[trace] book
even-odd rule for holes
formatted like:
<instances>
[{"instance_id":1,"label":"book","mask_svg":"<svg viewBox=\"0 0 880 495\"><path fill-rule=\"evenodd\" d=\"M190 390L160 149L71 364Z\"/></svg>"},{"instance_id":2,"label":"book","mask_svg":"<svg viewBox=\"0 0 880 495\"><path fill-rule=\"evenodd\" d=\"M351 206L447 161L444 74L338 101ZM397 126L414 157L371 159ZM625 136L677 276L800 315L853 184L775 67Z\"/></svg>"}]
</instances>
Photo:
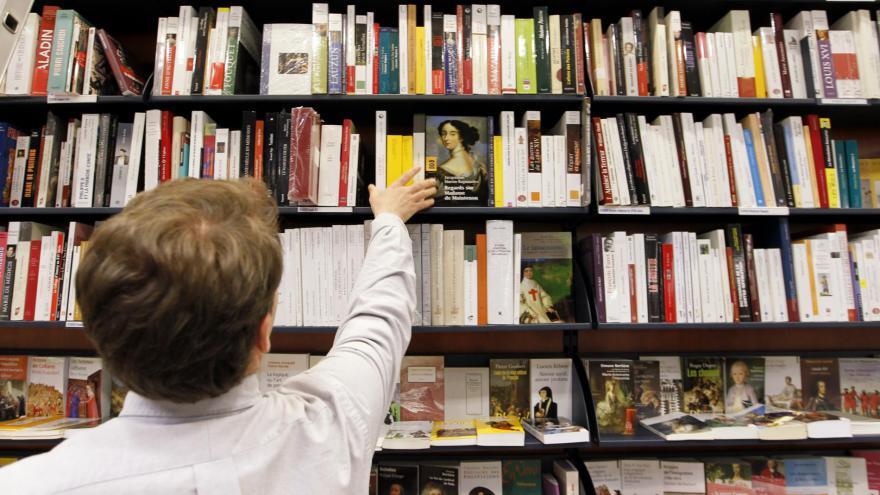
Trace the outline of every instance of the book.
<instances>
[{"instance_id":1,"label":"book","mask_svg":"<svg viewBox=\"0 0 880 495\"><path fill-rule=\"evenodd\" d=\"M690 494L701 495L706 493L705 472L705 467L703 462L695 460L685 459L663 459L661 462L661 469L663 473L663 491L664 495L677 495Z\"/></svg>"},{"instance_id":2,"label":"book","mask_svg":"<svg viewBox=\"0 0 880 495\"><path fill-rule=\"evenodd\" d=\"M477 431L477 445L482 446L523 446L525 441L524 436L524 431L519 418L515 416L492 416L474 421Z\"/></svg>"},{"instance_id":3,"label":"book","mask_svg":"<svg viewBox=\"0 0 880 495\"><path fill-rule=\"evenodd\" d=\"M574 323L574 303L572 299L571 281L573 276L571 236L568 232L553 232L535 233L529 232L523 234L521 265L522 279L519 285L520 314L517 321L521 324L548 323Z\"/></svg>"},{"instance_id":4,"label":"book","mask_svg":"<svg viewBox=\"0 0 880 495\"><path fill-rule=\"evenodd\" d=\"M804 410L809 411L828 411L841 409L840 380L837 358L802 358L801 363L801 378L803 386Z\"/></svg>"},{"instance_id":5,"label":"book","mask_svg":"<svg viewBox=\"0 0 880 495\"><path fill-rule=\"evenodd\" d=\"M490 415L495 416L510 416L525 419L530 418L529 389L530 383L528 359L490 359Z\"/></svg>"},{"instance_id":6,"label":"book","mask_svg":"<svg viewBox=\"0 0 880 495\"><path fill-rule=\"evenodd\" d=\"M725 405L725 413L736 413L762 403L764 399L765 365L763 358L727 358Z\"/></svg>"},{"instance_id":7,"label":"book","mask_svg":"<svg viewBox=\"0 0 880 495\"><path fill-rule=\"evenodd\" d=\"M398 463L383 463L378 466L378 487L379 493L386 494L398 493L401 494L413 494L418 493L419 485L419 466L414 464Z\"/></svg>"},{"instance_id":8,"label":"book","mask_svg":"<svg viewBox=\"0 0 880 495\"><path fill-rule=\"evenodd\" d=\"M640 360L651 361L657 361L659 365L660 389L660 414L666 414L682 411L683 387L681 360L678 356L640 356Z\"/></svg>"},{"instance_id":9,"label":"book","mask_svg":"<svg viewBox=\"0 0 880 495\"><path fill-rule=\"evenodd\" d=\"M460 467L456 464L444 464L440 463L436 464L421 464L419 467L419 486L420 492L429 495L453 495L459 493L460 473Z\"/></svg>"},{"instance_id":10,"label":"book","mask_svg":"<svg viewBox=\"0 0 880 495\"><path fill-rule=\"evenodd\" d=\"M261 366L259 375L260 389L261 393L266 393L276 390L281 387L286 380L308 369L309 359L309 354L289 354L267 353L262 356L260 364Z\"/></svg>"},{"instance_id":11,"label":"book","mask_svg":"<svg viewBox=\"0 0 880 495\"><path fill-rule=\"evenodd\" d=\"M621 483L621 493L624 495L638 495L642 494L651 495L660 495L663 490L663 475L659 460L655 459L620 459Z\"/></svg>"},{"instance_id":12,"label":"book","mask_svg":"<svg viewBox=\"0 0 880 495\"><path fill-rule=\"evenodd\" d=\"M445 421L434 421L431 436L431 446L464 446L477 444L477 431L473 420L449 420Z\"/></svg>"},{"instance_id":13,"label":"book","mask_svg":"<svg viewBox=\"0 0 880 495\"><path fill-rule=\"evenodd\" d=\"M32 356L28 360L28 381L26 399L26 415L30 417L65 416L65 411L67 384L67 373L68 359L63 357L54 357Z\"/></svg>"},{"instance_id":14,"label":"book","mask_svg":"<svg viewBox=\"0 0 880 495\"><path fill-rule=\"evenodd\" d=\"M877 402L878 390L880 386L878 379L880 368L880 360L873 358L838 358L840 386L842 396L841 411L847 414L877 417L877 408L872 405Z\"/></svg>"},{"instance_id":15,"label":"book","mask_svg":"<svg viewBox=\"0 0 880 495\"><path fill-rule=\"evenodd\" d=\"M713 440L712 430L708 424L691 415L679 412L644 419L640 421L641 425L646 429L669 441L696 440Z\"/></svg>"},{"instance_id":16,"label":"book","mask_svg":"<svg viewBox=\"0 0 880 495\"><path fill-rule=\"evenodd\" d=\"M752 478L752 488L755 495L785 495L785 475L784 460L764 457L759 457L755 458L746 458L750 463Z\"/></svg>"},{"instance_id":17,"label":"book","mask_svg":"<svg viewBox=\"0 0 880 495\"><path fill-rule=\"evenodd\" d=\"M751 466L747 461L735 459L715 458L705 464L706 492L707 495L752 495L752 477Z\"/></svg>"},{"instance_id":18,"label":"book","mask_svg":"<svg viewBox=\"0 0 880 495\"><path fill-rule=\"evenodd\" d=\"M484 206L488 202L489 194L488 180L489 174L488 165L490 161L488 140L492 138L488 132L488 119L484 117L450 116L430 116L425 117L425 157L424 170L426 178L436 178L437 184L436 205Z\"/></svg>"},{"instance_id":19,"label":"book","mask_svg":"<svg viewBox=\"0 0 880 495\"><path fill-rule=\"evenodd\" d=\"M444 368L445 388L445 417L453 420L469 418L473 419L490 416L489 403L489 368L450 368Z\"/></svg>"},{"instance_id":20,"label":"book","mask_svg":"<svg viewBox=\"0 0 880 495\"><path fill-rule=\"evenodd\" d=\"M597 423L600 434L633 434L636 424L636 411L633 405L632 362L628 360L590 360L586 363Z\"/></svg>"},{"instance_id":21,"label":"book","mask_svg":"<svg viewBox=\"0 0 880 495\"><path fill-rule=\"evenodd\" d=\"M110 413L110 393L111 383L107 374L104 369L100 358L70 357L69 362L69 368L67 386L65 415L70 418L80 418L97 419L108 418Z\"/></svg>"},{"instance_id":22,"label":"book","mask_svg":"<svg viewBox=\"0 0 880 495\"><path fill-rule=\"evenodd\" d=\"M530 359L530 377L532 416L535 420L542 419L554 420L560 417L570 418L572 414L572 363L570 359L562 358L558 359Z\"/></svg>"},{"instance_id":23,"label":"book","mask_svg":"<svg viewBox=\"0 0 880 495\"><path fill-rule=\"evenodd\" d=\"M787 494L798 495L817 495L829 493L829 477L826 468L826 464L824 459L820 457L787 457L785 460L785 489Z\"/></svg>"},{"instance_id":24,"label":"book","mask_svg":"<svg viewBox=\"0 0 880 495\"><path fill-rule=\"evenodd\" d=\"M405 356L401 368L400 390L401 408L401 421L440 421L444 419L444 368L442 356Z\"/></svg>"},{"instance_id":25,"label":"book","mask_svg":"<svg viewBox=\"0 0 880 495\"><path fill-rule=\"evenodd\" d=\"M553 419L533 419L522 422L523 429L541 442L548 445L557 444L589 442L589 431L582 426L577 425L571 422L568 418L562 417L558 417Z\"/></svg>"},{"instance_id":26,"label":"book","mask_svg":"<svg viewBox=\"0 0 880 495\"><path fill-rule=\"evenodd\" d=\"M502 495L503 486L502 475L502 461L462 461L460 464L459 477L460 475L460 489L459 493L470 495Z\"/></svg>"},{"instance_id":27,"label":"book","mask_svg":"<svg viewBox=\"0 0 880 495\"><path fill-rule=\"evenodd\" d=\"M311 69L310 65L312 28L312 24L265 24L263 29L260 95L280 94L285 95L306 95L311 94Z\"/></svg>"},{"instance_id":28,"label":"book","mask_svg":"<svg viewBox=\"0 0 880 495\"><path fill-rule=\"evenodd\" d=\"M509 459L502 461L503 491L504 495L541 495L542 491L541 472L541 464L539 460L531 460Z\"/></svg>"},{"instance_id":29,"label":"book","mask_svg":"<svg viewBox=\"0 0 880 495\"><path fill-rule=\"evenodd\" d=\"M27 356L6 355L0 357L0 421L12 420L26 415L26 395L28 364Z\"/></svg>"},{"instance_id":30,"label":"book","mask_svg":"<svg viewBox=\"0 0 880 495\"><path fill-rule=\"evenodd\" d=\"M393 450L418 450L430 448L431 434L433 425L431 421L396 421L389 426L382 444L382 449Z\"/></svg>"},{"instance_id":31,"label":"book","mask_svg":"<svg viewBox=\"0 0 880 495\"><path fill-rule=\"evenodd\" d=\"M796 356L765 356L765 363L765 404L773 407L790 410L798 410L803 408L803 392L801 384L801 370L800 359Z\"/></svg>"},{"instance_id":32,"label":"book","mask_svg":"<svg viewBox=\"0 0 880 495\"><path fill-rule=\"evenodd\" d=\"M593 485L596 495L617 495L621 493L621 477L620 464L618 460L589 460L584 463Z\"/></svg>"},{"instance_id":33,"label":"book","mask_svg":"<svg viewBox=\"0 0 880 495\"><path fill-rule=\"evenodd\" d=\"M687 413L701 413L708 412L721 413L724 409L724 403L723 358L715 357L685 357L683 361L684 376L683 381L683 411Z\"/></svg>"}]
</instances>

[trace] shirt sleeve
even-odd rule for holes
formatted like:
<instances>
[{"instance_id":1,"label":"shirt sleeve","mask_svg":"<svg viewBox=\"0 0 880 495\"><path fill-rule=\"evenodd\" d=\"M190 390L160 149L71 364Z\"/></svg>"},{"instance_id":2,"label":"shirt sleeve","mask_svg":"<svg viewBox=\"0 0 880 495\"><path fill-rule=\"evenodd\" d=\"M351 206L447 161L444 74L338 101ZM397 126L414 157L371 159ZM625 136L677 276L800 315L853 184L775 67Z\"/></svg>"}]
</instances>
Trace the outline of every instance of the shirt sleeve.
<instances>
[{"instance_id":1,"label":"shirt sleeve","mask_svg":"<svg viewBox=\"0 0 880 495\"><path fill-rule=\"evenodd\" d=\"M401 361L411 338L412 313L415 307L415 276L411 241L404 224L396 215L386 213L378 216L371 224L371 236L365 259L351 294L347 318L338 329L333 346L324 359L307 373L339 385L352 405L354 411L340 411L341 415L353 424L360 424L370 448L374 446L379 427L383 421L399 376Z\"/></svg>"}]
</instances>

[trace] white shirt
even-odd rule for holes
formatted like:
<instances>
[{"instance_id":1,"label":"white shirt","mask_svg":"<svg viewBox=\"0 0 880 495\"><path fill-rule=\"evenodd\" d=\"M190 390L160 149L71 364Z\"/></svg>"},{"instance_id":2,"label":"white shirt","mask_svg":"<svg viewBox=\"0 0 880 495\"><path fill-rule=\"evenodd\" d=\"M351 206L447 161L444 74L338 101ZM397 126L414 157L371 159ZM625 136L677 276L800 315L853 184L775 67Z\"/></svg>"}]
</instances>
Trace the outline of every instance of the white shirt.
<instances>
[{"instance_id":1,"label":"white shirt","mask_svg":"<svg viewBox=\"0 0 880 495\"><path fill-rule=\"evenodd\" d=\"M261 396L255 373L222 396L189 404L152 400L129 392L120 417L65 441L49 453L27 458L0 470L0 493L16 495L54 493L91 494L281 494L360 494L368 492L369 472L378 432L387 411L411 333L411 315L415 305L415 279L410 238L402 221L392 214L382 214L372 224L371 241L350 302L349 315L337 332L333 347L318 365L286 381L279 390Z\"/></svg>"}]
</instances>

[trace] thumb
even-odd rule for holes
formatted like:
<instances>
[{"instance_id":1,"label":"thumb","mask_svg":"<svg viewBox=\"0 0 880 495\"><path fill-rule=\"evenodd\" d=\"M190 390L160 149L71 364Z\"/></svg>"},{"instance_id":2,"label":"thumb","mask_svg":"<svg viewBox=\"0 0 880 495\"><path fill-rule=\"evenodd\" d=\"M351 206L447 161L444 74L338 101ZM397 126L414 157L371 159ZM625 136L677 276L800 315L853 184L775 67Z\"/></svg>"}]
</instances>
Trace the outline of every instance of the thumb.
<instances>
[{"instance_id":1,"label":"thumb","mask_svg":"<svg viewBox=\"0 0 880 495\"><path fill-rule=\"evenodd\" d=\"M368 190L370 197L372 197L377 189L375 185L371 184L368 185Z\"/></svg>"}]
</instances>

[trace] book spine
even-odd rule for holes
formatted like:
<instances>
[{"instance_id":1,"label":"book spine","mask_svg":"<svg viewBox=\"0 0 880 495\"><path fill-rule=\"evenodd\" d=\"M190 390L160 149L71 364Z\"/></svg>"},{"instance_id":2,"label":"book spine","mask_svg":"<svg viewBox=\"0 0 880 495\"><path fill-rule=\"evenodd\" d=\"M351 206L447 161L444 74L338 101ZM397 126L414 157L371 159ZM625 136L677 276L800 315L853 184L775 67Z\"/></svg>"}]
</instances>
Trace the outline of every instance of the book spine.
<instances>
[{"instance_id":1,"label":"book spine","mask_svg":"<svg viewBox=\"0 0 880 495\"><path fill-rule=\"evenodd\" d=\"M464 5L456 5L455 22L455 42L456 74L456 79L455 94L464 94L464 74L463 70L464 58L464 33L465 29L464 20Z\"/></svg>"},{"instance_id":2,"label":"book spine","mask_svg":"<svg viewBox=\"0 0 880 495\"><path fill-rule=\"evenodd\" d=\"M681 41L684 53L684 64L687 96L702 96L700 81L697 65L697 61L694 37L694 33L690 22L683 21L681 24Z\"/></svg>"},{"instance_id":3,"label":"book spine","mask_svg":"<svg viewBox=\"0 0 880 495\"><path fill-rule=\"evenodd\" d=\"M858 150L858 144L856 140L849 139L845 141L846 151L846 161L849 197L849 208L862 208L862 202L861 183Z\"/></svg>"},{"instance_id":4,"label":"book spine","mask_svg":"<svg viewBox=\"0 0 880 495\"><path fill-rule=\"evenodd\" d=\"M826 192L827 207L838 208L841 206L837 173L834 164L834 154L830 132L831 128L831 121L827 118L819 118L818 120L820 139L820 147L824 168L820 173L817 169L817 181L821 175L824 181Z\"/></svg>"},{"instance_id":5,"label":"book spine","mask_svg":"<svg viewBox=\"0 0 880 495\"><path fill-rule=\"evenodd\" d=\"M586 71L589 67L589 60L585 51L586 45L586 35L584 29L588 24L582 22L582 18L580 13L572 14L572 28L574 35L575 65L576 83L576 94L583 95L587 95L586 86Z\"/></svg>"},{"instance_id":6,"label":"book spine","mask_svg":"<svg viewBox=\"0 0 880 495\"><path fill-rule=\"evenodd\" d=\"M521 94L537 94L537 89L535 59L535 45L534 26L533 19L515 19L516 53L516 64L515 68L516 78L516 93Z\"/></svg>"},{"instance_id":7,"label":"book spine","mask_svg":"<svg viewBox=\"0 0 880 495\"><path fill-rule=\"evenodd\" d=\"M460 49L462 54L461 63L461 94L474 94L474 67L473 26L473 13L470 5L465 5L462 9L462 16L461 20L462 26L460 39L461 45Z\"/></svg>"},{"instance_id":8,"label":"book spine","mask_svg":"<svg viewBox=\"0 0 880 495\"><path fill-rule=\"evenodd\" d=\"M30 251L26 280L23 319L25 321L34 321L35 309L37 294L37 287L39 279L40 265L43 239L31 240L29 247Z\"/></svg>"},{"instance_id":9,"label":"book spine","mask_svg":"<svg viewBox=\"0 0 880 495\"><path fill-rule=\"evenodd\" d=\"M199 16L195 49L192 80L190 89L192 95L199 95L203 93L205 77L205 71L208 63L207 58L209 34L214 25L215 12L213 8L207 7L201 7L198 12Z\"/></svg>"},{"instance_id":10,"label":"book spine","mask_svg":"<svg viewBox=\"0 0 880 495\"><path fill-rule=\"evenodd\" d=\"M54 38L52 44L52 56L47 85L47 93L58 94L65 93L68 73L67 69L70 63L74 18L78 15L72 10L63 9L57 11L54 32Z\"/></svg>"},{"instance_id":11,"label":"book spine","mask_svg":"<svg viewBox=\"0 0 880 495\"><path fill-rule=\"evenodd\" d=\"M432 56L430 62L431 66L432 82L431 88L432 94L445 94L446 88L445 68L444 59L446 47L445 42L445 17L443 13L438 11L432 11L430 20L431 24L431 38Z\"/></svg>"},{"instance_id":12,"label":"book spine","mask_svg":"<svg viewBox=\"0 0 880 495\"><path fill-rule=\"evenodd\" d=\"M488 71L487 78L488 94L497 95L502 93L502 53L501 24L500 5L487 5L487 59Z\"/></svg>"},{"instance_id":13,"label":"book spine","mask_svg":"<svg viewBox=\"0 0 880 495\"><path fill-rule=\"evenodd\" d=\"M759 283L756 270L756 264L753 238L751 234L744 234L743 239L745 250L745 254L749 291L752 321L757 322L763 321L761 317L761 304L767 305L770 301L759 302L759 291L758 285Z\"/></svg>"},{"instance_id":14,"label":"book spine","mask_svg":"<svg viewBox=\"0 0 880 495\"><path fill-rule=\"evenodd\" d=\"M816 40L819 56L818 62L822 85L822 93L825 98L838 98L834 63L831 44L827 24L823 30L818 24L816 27Z\"/></svg>"},{"instance_id":15,"label":"book spine","mask_svg":"<svg viewBox=\"0 0 880 495\"><path fill-rule=\"evenodd\" d=\"M635 202L637 197L636 182L633 160L631 155L630 144L626 136L626 124L622 114L615 115L617 134L617 138L621 146L628 196L630 199L629 203Z\"/></svg>"},{"instance_id":16,"label":"book spine","mask_svg":"<svg viewBox=\"0 0 880 495\"><path fill-rule=\"evenodd\" d=\"M726 244L732 251L733 274L735 282L735 298L738 317L740 321L746 322L751 321L751 313L748 276L743 241L743 235L740 225L736 224L730 224L725 228L726 240Z\"/></svg>"},{"instance_id":17,"label":"book spine","mask_svg":"<svg viewBox=\"0 0 880 495\"><path fill-rule=\"evenodd\" d=\"M782 14L775 12L770 14L771 27L774 32L775 44L781 79L784 98L792 98L793 94L791 73L789 65L790 65L787 52L784 31L784 25L782 21Z\"/></svg>"},{"instance_id":18,"label":"book spine","mask_svg":"<svg viewBox=\"0 0 880 495\"><path fill-rule=\"evenodd\" d=\"M56 18L59 7L55 6L43 6L42 15L39 30L38 43L36 51L36 58L33 71L31 91L31 95L46 95L51 62L52 62L52 51L55 28Z\"/></svg>"},{"instance_id":19,"label":"book spine","mask_svg":"<svg viewBox=\"0 0 880 495\"><path fill-rule=\"evenodd\" d=\"M35 207L35 191L38 159L42 145L45 132L45 127L40 131L34 131L31 133L27 155L22 192L21 207Z\"/></svg>"},{"instance_id":20,"label":"book spine","mask_svg":"<svg viewBox=\"0 0 880 495\"><path fill-rule=\"evenodd\" d=\"M601 189L600 193L601 195L600 204L613 204L612 188L610 180L608 157L605 144L602 127L602 119L599 117L592 117L593 136L595 141L596 154L598 161L599 182Z\"/></svg>"},{"instance_id":21,"label":"book spine","mask_svg":"<svg viewBox=\"0 0 880 495\"><path fill-rule=\"evenodd\" d=\"M533 7L534 43L534 61L537 79L536 82L538 93L551 93L551 78L552 78L550 62L549 12L546 6Z\"/></svg>"},{"instance_id":22,"label":"book spine","mask_svg":"<svg viewBox=\"0 0 880 495\"><path fill-rule=\"evenodd\" d=\"M513 94L517 93L517 82L518 78L517 69L517 50L516 19L511 15L501 15L501 82L502 94Z\"/></svg>"},{"instance_id":23,"label":"book spine","mask_svg":"<svg viewBox=\"0 0 880 495\"><path fill-rule=\"evenodd\" d=\"M575 94L577 90L577 84L575 72L576 68L576 61L574 33L574 27L572 23L572 16L568 15L554 16L551 25L551 64L554 69L560 65L559 71L553 70L552 79L552 88L554 93ZM558 30L556 24L560 24Z\"/></svg>"},{"instance_id":24,"label":"book spine","mask_svg":"<svg viewBox=\"0 0 880 495\"><path fill-rule=\"evenodd\" d=\"M820 208L829 208L829 202L828 187L825 172L826 167L824 147L822 141L821 130L819 124L819 119L817 115L813 114L807 116L807 124L809 128L810 141L813 152L813 158L818 196L819 204Z\"/></svg>"},{"instance_id":25,"label":"book spine","mask_svg":"<svg viewBox=\"0 0 880 495\"><path fill-rule=\"evenodd\" d=\"M661 245L663 284L664 321L670 323L677 322L676 293L675 265L673 245L664 241Z\"/></svg>"},{"instance_id":26,"label":"book spine","mask_svg":"<svg viewBox=\"0 0 880 495\"><path fill-rule=\"evenodd\" d=\"M647 302L648 322L662 322L664 318L663 303L661 291L662 267L662 260L661 245L658 241L657 235L648 233L644 237L645 259L645 267L647 283Z\"/></svg>"},{"instance_id":27,"label":"book spine","mask_svg":"<svg viewBox=\"0 0 880 495\"><path fill-rule=\"evenodd\" d=\"M349 162L350 147L351 143L352 123L351 119L343 119L342 131L339 178L338 199L338 206L348 206L348 180L350 163Z\"/></svg>"},{"instance_id":28,"label":"book spine","mask_svg":"<svg viewBox=\"0 0 880 495\"><path fill-rule=\"evenodd\" d=\"M688 158L687 154L684 134L681 123L681 114L675 114L672 119L677 151L679 169L684 196L686 206L690 207L693 206L693 201L691 187L691 183L689 175Z\"/></svg>"},{"instance_id":29,"label":"book spine","mask_svg":"<svg viewBox=\"0 0 880 495\"><path fill-rule=\"evenodd\" d=\"M443 24L444 41L443 50L443 54L445 81L445 94L457 94L458 88L458 72L457 37L456 33L457 25L456 15L444 15Z\"/></svg>"}]
</instances>

